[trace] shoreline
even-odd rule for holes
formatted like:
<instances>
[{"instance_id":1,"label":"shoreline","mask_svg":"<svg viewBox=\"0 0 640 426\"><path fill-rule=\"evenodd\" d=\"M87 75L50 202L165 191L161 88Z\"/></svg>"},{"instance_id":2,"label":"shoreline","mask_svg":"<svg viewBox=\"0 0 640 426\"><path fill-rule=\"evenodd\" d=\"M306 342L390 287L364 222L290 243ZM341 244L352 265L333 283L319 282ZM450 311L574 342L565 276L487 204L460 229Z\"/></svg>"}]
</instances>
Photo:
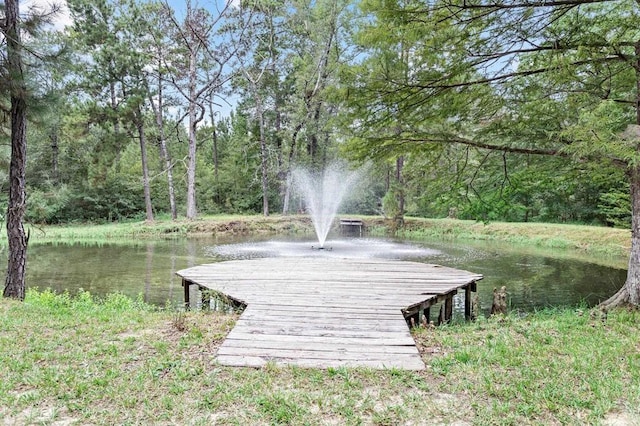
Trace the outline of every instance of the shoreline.
<instances>
[{"instance_id":1,"label":"shoreline","mask_svg":"<svg viewBox=\"0 0 640 426\"><path fill-rule=\"evenodd\" d=\"M573 250L577 252L613 257L627 257L630 249L630 230L583 225L538 223L480 222L465 220L443 219L406 218L400 228L391 220L373 216L349 215L364 221L369 236L392 236L410 239L429 238L451 241L468 241L501 242L530 247ZM272 216L267 217L259 216L225 215L221 216L205 216L194 221L180 220L174 221L161 219L153 222L126 222L97 225L88 224L48 225L26 225L31 235L30 244L41 244L53 242L98 241L115 241L134 238L167 238L204 236L225 237L248 235L313 235L313 226L310 218L304 215Z\"/></svg>"}]
</instances>

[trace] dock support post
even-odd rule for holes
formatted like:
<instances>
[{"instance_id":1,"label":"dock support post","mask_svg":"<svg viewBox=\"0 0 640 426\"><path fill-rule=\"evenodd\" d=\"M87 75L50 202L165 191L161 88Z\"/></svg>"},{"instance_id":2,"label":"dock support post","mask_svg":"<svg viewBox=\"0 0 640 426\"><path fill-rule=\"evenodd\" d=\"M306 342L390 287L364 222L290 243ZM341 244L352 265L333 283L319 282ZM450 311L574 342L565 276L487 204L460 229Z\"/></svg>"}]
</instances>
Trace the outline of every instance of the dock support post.
<instances>
[{"instance_id":1,"label":"dock support post","mask_svg":"<svg viewBox=\"0 0 640 426\"><path fill-rule=\"evenodd\" d=\"M440 307L438 315L437 325L439 326L446 322L445 319L445 308L444 303L440 305Z\"/></svg>"},{"instance_id":2,"label":"dock support post","mask_svg":"<svg viewBox=\"0 0 640 426\"><path fill-rule=\"evenodd\" d=\"M445 308L444 319L447 324L451 321L453 313L453 295L449 294L445 300Z\"/></svg>"},{"instance_id":3,"label":"dock support post","mask_svg":"<svg viewBox=\"0 0 640 426\"><path fill-rule=\"evenodd\" d=\"M423 309L423 317L425 325L429 325L430 323L430 306Z\"/></svg>"},{"instance_id":4,"label":"dock support post","mask_svg":"<svg viewBox=\"0 0 640 426\"><path fill-rule=\"evenodd\" d=\"M210 310L211 308L211 301L212 297L211 296L211 292L202 288L200 288L201 294L201 309L204 310Z\"/></svg>"},{"instance_id":5,"label":"dock support post","mask_svg":"<svg viewBox=\"0 0 640 426\"><path fill-rule=\"evenodd\" d=\"M411 328L415 327L419 325L419 311L414 314L413 314L406 319L407 322L409 327Z\"/></svg>"},{"instance_id":6,"label":"dock support post","mask_svg":"<svg viewBox=\"0 0 640 426\"><path fill-rule=\"evenodd\" d=\"M465 288L465 320L469 321L470 320L472 319L472 313L471 292L471 285L467 285Z\"/></svg>"},{"instance_id":7,"label":"dock support post","mask_svg":"<svg viewBox=\"0 0 640 426\"><path fill-rule=\"evenodd\" d=\"M184 290L184 302L185 310L189 310L190 308L190 285L191 283L187 280L183 278L182 283Z\"/></svg>"}]
</instances>

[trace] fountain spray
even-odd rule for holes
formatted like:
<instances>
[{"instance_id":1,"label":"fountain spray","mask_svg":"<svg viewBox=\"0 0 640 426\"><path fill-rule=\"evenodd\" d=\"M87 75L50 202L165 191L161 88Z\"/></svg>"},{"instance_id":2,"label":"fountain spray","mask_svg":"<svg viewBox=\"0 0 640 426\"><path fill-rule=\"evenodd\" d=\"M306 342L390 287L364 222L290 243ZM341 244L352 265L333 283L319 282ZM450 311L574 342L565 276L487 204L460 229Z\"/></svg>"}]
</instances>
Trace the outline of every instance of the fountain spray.
<instances>
[{"instance_id":1,"label":"fountain spray","mask_svg":"<svg viewBox=\"0 0 640 426\"><path fill-rule=\"evenodd\" d=\"M319 173L314 173L302 168L296 168L293 172L293 180L296 188L302 196L313 223L320 246L315 248L322 250L338 210L347 193L357 184L362 174L361 170L349 171L344 164L335 163L330 165L323 171Z\"/></svg>"}]
</instances>

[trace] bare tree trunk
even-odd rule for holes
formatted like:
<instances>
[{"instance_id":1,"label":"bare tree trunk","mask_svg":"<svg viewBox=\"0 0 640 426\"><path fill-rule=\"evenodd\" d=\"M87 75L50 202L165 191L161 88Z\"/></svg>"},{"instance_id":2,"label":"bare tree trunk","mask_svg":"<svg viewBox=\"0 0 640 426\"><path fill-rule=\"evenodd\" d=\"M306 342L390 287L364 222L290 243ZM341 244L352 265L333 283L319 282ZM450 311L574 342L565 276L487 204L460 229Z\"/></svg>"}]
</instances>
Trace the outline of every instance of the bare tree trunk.
<instances>
[{"instance_id":1,"label":"bare tree trunk","mask_svg":"<svg viewBox=\"0 0 640 426\"><path fill-rule=\"evenodd\" d=\"M54 183L58 183L59 179L59 169L58 164L59 154L58 133L58 129L56 125L52 130L49 136L51 142L52 156L52 179Z\"/></svg>"},{"instance_id":2,"label":"bare tree trunk","mask_svg":"<svg viewBox=\"0 0 640 426\"><path fill-rule=\"evenodd\" d=\"M398 191L397 195L398 199L398 211L399 217L396 219L403 220L405 208L405 199L404 192L405 194L403 173L404 163L404 156L399 156L396 160L396 182L398 187Z\"/></svg>"},{"instance_id":3,"label":"bare tree trunk","mask_svg":"<svg viewBox=\"0 0 640 426\"><path fill-rule=\"evenodd\" d=\"M163 107L163 95L161 77L158 77L158 104L156 107L154 100L150 95L149 100L154 112L157 130L158 130L160 155L165 164L165 168L167 175L168 188L170 208L172 220L177 220L177 210L175 200L175 194L172 170L172 165L171 158L168 152L166 141L166 136L164 130Z\"/></svg>"},{"instance_id":4,"label":"bare tree trunk","mask_svg":"<svg viewBox=\"0 0 640 426\"><path fill-rule=\"evenodd\" d=\"M214 193L214 200L216 203L220 203L219 188L219 162L218 141L218 137L216 128L215 117L215 112L213 108L213 94L209 101L209 111L212 129L212 153L214 168L214 182L215 186Z\"/></svg>"},{"instance_id":5,"label":"bare tree trunk","mask_svg":"<svg viewBox=\"0 0 640 426\"><path fill-rule=\"evenodd\" d=\"M269 216L268 187L268 156L266 142L264 119L264 114L261 96L254 84L254 93L259 125L261 161L262 181L263 203L263 216Z\"/></svg>"},{"instance_id":6,"label":"bare tree trunk","mask_svg":"<svg viewBox=\"0 0 640 426\"><path fill-rule=\"evenodd\" d=\"M635 166L631 173L632 211L632 241L627 279L623 288L628 295L628 303L636 306L640 306L640 167Z\"/></svg>"},{"instance_id":7,"label":"bare tree trunk","mask_svg":"<svg viewBox=\"0 0 640 426\"><path fill-rule=\"evenodd\" d=\"M287 215L289 211L290 198L291 194L292 177L290 169L284 173L286 173L284 183L285 187L284 190L283 205L283 209L282 214Z\"/></svg>"},{"instance_id":8,"label":"bare tree trunk","mask_svg":"<svg viewBox=\"0 0 640 426\"><path fill-rule=\"evenodd\" d=\"M120 171L121 154L122 152L120 138L120 125L118 119L116 118L113 124L114 133L115 141L115 148L116 156L115 163L116 171ZM109 82L110 96L110 106L113 112L114 116L118 117L118 98L116 86L114 82Z\"/></svg>"},{"instance_id":9,"label":"bare tree trunk","mask_svg":"<svg viewBox=\"0 0 640 426\"><path fill-rule=\"evenodd\" d=\"M13 79L10 83L11 121L11 156L9 176L9 195L6 224L9 251L5 285L3 296L24 300L25 294L25 279L28 238L25 232L23 222L26 204L26 128L27 92L24 81L20 35L18 27L19 17L19 0L6 0L5 5L5 20L3 28L7 45L7 59L8 75Z\"/></svg>"},{"instance_id":10,"label":"bare tree trunk","mask_svg":"<svg viewBox=\"0 0 640 426\"><path fill-rule=\"evenodd\" d=\"M285 185L285 192L283 204L283 214L287 214L289 210L291 188L292 184L292 174L293 160L295 156L295 152L297 148L297 143L298 135L304 125L304 121L300 121L296 126L292 135L291 141L291 145L288 157L288 163L286 168Z\"/></svg>"},{"instance_id":11,"label":"bare tree trunk","mask_svg":"<svg viewBox=\"0 0 640 426\"><path fill-rule=\"evenodd\" d=\"M11 149L9 203L7 211L6 224L9 251L7 272L3 296L23 300L25 296L25 279L28 239L25 233L23 222L26 204L26 194L25 190L26 182L25 172L26 168L26 104L25 99L11 97Z\"/></svg>"},{"instance_id":12,"label":"bare tree trunk","mask_svg":"<svg viewBox=\"0 0 640 426\"><path fill-rule=\"evenodd\" d=\"M143 183L145 203L146 213L146 220L151 222L154 220L150 189L148 166L146 147L146 140L144 132L144 128L142 112L138 108L136 126L138 134L141 152L141 162L143 177Z\"/></svg>"},{"instance_id":13,"label":"bare tree trunk","mask_svg":"<svg viewBox=\"0 0 640 426\"><path fill-rule=\"evenodd\" d=\"M189 118L188 133L188 154L187 177L187 208L186 217L191 220L195 219L197 215L196 202L195 178L196 172L196 127L197 123L196 112L196 101L197 97L196 90L196 63L197 55L195 49L191 49L189 61L189 107L188 114Z\"/></svg>"}]
</instances>

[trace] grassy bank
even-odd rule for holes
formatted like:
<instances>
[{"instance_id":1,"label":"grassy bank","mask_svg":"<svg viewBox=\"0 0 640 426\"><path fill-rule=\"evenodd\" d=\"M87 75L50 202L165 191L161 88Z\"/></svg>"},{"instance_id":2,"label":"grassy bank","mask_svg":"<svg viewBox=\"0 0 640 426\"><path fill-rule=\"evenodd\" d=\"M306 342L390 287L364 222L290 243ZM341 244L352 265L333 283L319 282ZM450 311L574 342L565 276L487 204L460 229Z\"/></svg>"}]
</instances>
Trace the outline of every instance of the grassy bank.
<instances>
[{"instance_id":1,"label":"grassy bank","mask_svg":"<svg viewBox=\"0 0 640 426\"><path fill-rule=\"evenodd\" d=\"M585 252L610 256L628 256L630 245L630 230L594 226L559 224L534 223L494 222L486 223L466 220L407 218L402 227L397 228L396 235L408 238L419 238L423 237L450 240L474 240L504 242L546 248L575 250ZM373 225L381 224L372 228L376 233L383 234L388 231L389 227L379 221L371 221Z\"/></svg>"},{"instance_id":2,"label":"grassy bank","mask_svg":"<svg viewBox=\"0 0 640 426\"><path fill-rule=\"evenodd\" d=\"M393 235L409 238L433 238L447 240L505 242L545 248L567 249L607 256L627 256L630 246L630 230L576 225L529 223L482 222L445 219L406 218L403 227L398 228L391 221L378 217L357 216L364 220L370 235ZM313 227L308 217L299 215L283 216L233 216L208 216L194 221L180 220L159 220L153 223L133 222L98 225L29 226L32 244L63 241L112 241L151 238L166 238L202 235L221 237L240 235L289 235L312 234Z\"/></svg>"},{"instance_id":3,"label":"grassy bank","mask_svg":"<svg viewBox=\"0 0 640 426\"><path fill-rule=\"evenodd\" d=\"M0 416L6 424L207 424L369 424L386 425L409 424L498 424L633 424L640 421L640 312L611 312L605 322L579 310L537 313L525 318L494 319L434 329L417 329L414 334L428 370L421 372L344 369L314 370L269 366L263 369L229 368L217 365L213 355L237 317L218 313L189 312L182 316L170 310L159 310L116 294L99 303L85 292L75 297L30 291L24 303L0 299Z\"/></svg>"},{"instance_id":4,"label":"grassy bank","mask_svg":"<svg viewBox=\"0 0 640 426\"><path fill-rule=\"evenodd\" d=\"M137 221L103 224L29 225L25 227L30 231L31 237L30 241L35 244L62 241L111 241L152 238L168 238L205 235L209 236L226 237L238 235L255 235L300 234L312 232L313 227L309 218L304 216L275 216L265 217L261 216L222 215L205 217L194 220L181 219L174 221L167 219L161 219L153 222Z\"/></svg>"}]
</instances>

